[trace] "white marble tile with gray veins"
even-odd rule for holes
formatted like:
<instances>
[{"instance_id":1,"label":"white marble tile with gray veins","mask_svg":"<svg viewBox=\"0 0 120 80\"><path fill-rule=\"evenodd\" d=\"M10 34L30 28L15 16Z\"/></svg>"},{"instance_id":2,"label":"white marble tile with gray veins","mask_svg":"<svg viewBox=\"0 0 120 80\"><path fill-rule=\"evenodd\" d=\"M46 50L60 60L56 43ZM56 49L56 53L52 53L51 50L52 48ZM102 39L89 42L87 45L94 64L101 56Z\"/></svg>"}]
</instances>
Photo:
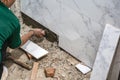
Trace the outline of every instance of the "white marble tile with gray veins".
<instances>
[{"instance_id":1,"label":"white marble tile with gray veins","mask_svg":"<svg viewBox=\"0 0 120 80\"><path fill-rule=\"evenodd\" d=\"M90 80L107 80L107 75L108 77L109 70L111 66L111 64L113 60L113 58L115 54L117 46L119 41L120 33L120 29L118 29L108 24L107 24L104 31L102 39L100 43L100 44L97 54L93 68L93 69Z\"/></svg>"},{"instance_id":2,"label":"white marble tile with gray veins","mask_svg":"<svg viewBox=\"0 0 120 80\"><path fill-rule=\"evenodd\" d=\"M68 52L75 57L83 62L87 65L91 67L92 67L94 62L99 45L99 43L101 39L105 24L108 23L119 27L120 23L117 21L120 21L120 0L21 0L21 11L29 16L44 26L48 28L54 32L58 35L59 35L59 46L66 50Z\"/></svg>"}]
</instances>

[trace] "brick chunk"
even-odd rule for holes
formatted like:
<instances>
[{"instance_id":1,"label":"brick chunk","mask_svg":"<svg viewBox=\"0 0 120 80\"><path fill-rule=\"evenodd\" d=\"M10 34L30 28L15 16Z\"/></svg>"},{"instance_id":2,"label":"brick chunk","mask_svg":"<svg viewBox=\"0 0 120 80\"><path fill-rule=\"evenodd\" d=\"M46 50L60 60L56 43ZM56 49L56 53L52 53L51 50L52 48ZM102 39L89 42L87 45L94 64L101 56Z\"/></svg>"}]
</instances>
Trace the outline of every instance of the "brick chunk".
<instances>
[{"instance_id":1,"label":"brick chunk","mask_svg":"<svg viewBox=\"0 0 120 80\"><path fill-rule=\"evenodd\" d=\"M45 72L46 77L54 77L55 71L55 69L53 68L47 68L46 67Z\"/></svg>"}]
</instances>

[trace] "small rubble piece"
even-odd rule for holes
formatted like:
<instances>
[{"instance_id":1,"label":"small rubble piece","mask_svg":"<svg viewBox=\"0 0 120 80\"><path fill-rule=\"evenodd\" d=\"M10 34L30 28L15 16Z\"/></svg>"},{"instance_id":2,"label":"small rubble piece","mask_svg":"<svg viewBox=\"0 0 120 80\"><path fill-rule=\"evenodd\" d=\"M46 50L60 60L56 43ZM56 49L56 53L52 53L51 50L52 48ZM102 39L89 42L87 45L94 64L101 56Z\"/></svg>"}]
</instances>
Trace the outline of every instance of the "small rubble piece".
<instances>
[{"instance_id":1,"label":"small rubble piece","mask_svg":"<svg viewBox=\"0 0 120 80\"><path fill-rule=\"evenodd\" d=\"M39 63L38 62L34 62L33 69L32 67L32 72L30 80L36 80L36 77L38 69Z\"/></svg>"},{"instance_id":2,"label":"small rubble piece","mask_svg":"<svg viewBox=\"0 0 120 80\"><path fill-rule=\"evenodd\" d=\"M91 71L91 69L90 68L86 66L81 64L77 64L76 67L76 68L82 72L84 74L85 74Z\"/></svg>"},{"instance_id":3,"label":"small rubble piece","mask_svg":"<svg viewBox=\"0 0 120 80\"><path fill-rule=\"evenodd\" d=\"M47 68L46 67L45 72L46 77L54 77L55 71L55 69L53 68Z\"/></svg>"}]
</instances>

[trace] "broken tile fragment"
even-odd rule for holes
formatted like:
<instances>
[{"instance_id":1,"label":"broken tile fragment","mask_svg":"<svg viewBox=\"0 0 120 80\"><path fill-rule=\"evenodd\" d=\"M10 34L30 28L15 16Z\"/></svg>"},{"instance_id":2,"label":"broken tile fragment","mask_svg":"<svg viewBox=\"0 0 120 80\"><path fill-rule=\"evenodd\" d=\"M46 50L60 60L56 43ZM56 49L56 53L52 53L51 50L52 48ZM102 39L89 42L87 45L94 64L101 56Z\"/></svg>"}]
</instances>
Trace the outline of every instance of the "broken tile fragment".
<instances>
[{"instance_id":1,"label":"broken tile fragment","mask_svg":"<svg viewBox=\"0 0 120 80\"><path fill-rule=\"evenodd\" d=\"M92 70L88 67L79 63L79 64L76 65L76 68L82 72L84 74L86 74Z\"/></svg>"}]
</instances>

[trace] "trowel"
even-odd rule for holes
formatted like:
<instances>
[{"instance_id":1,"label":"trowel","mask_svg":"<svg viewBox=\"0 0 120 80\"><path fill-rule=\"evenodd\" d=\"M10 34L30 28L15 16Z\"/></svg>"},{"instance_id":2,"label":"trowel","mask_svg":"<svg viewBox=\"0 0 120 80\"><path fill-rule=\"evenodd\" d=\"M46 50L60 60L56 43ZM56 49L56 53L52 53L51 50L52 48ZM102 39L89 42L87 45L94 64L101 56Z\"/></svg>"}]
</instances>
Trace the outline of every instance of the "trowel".
<instances>
[{"instance_id":1,"label":"trowel","mask_svg":"<svg viewBox=\"0 0 120 80\"><path fill-rule=\"evenodd\" d=\"M52 32L47 30L46 28L45 30L45 36L44 36L48 41L53 42L58 41L57 35Z\"/></svg>"}]
</instances>

